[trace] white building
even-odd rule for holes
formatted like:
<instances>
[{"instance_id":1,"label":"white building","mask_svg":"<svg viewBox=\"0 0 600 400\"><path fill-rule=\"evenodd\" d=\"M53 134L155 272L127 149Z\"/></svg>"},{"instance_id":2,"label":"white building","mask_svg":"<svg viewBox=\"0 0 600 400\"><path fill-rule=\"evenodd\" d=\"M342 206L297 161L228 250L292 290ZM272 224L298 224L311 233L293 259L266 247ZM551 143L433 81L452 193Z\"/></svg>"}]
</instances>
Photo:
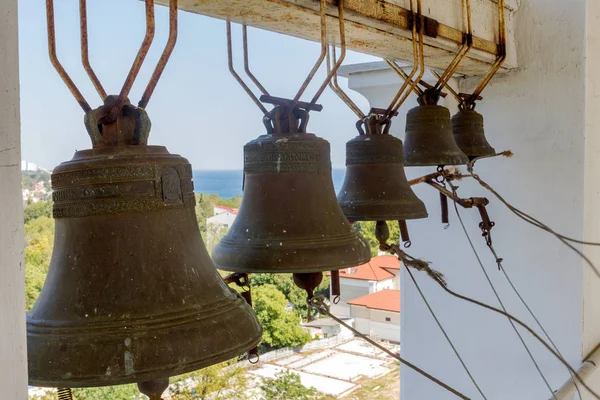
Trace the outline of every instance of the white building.
<instances>
[{"instance_id":1,"label":"white building","mask_svg":"<svg viewBox=\"0 0 600 400\"><path fill-rule=\"evenodd\" d=\"M338 304L331 303L331 310L334 315L338 316L347 317L351 316L350 307L347 303L351 300L386 289L399 289L400 285L400 264L397 258L393 256L378 256L371 259L368 263L358 266L340 270L340 300Z\"/></svg>"},{"instance_id":2,"label":"white building","mask_svg":"<svg viewBox=\"0 0 600 400\"><path fill-rule=\"evenodd\" d=\"M354 328L363 334L370 335L372 338L385 340L400 343L400 290L384 289L383 290L355 299L349 301L350 314L354 321Z\"/></svg>"},{"instance_id":3,"label":"white building","mask_svg":"<svg viewBox=\"0 0 600 400\"><path fill-rule=\"evenodd\" d=\"M234 208L227 207L221 206L215 206L214 209L214 215L206 219L207 226L207 230L210 232L211 224L214 230L214 227L219 227L224 226L227 230L231 226L236 217L238 213L238 209Z\"/></svg>"}]
</instances>

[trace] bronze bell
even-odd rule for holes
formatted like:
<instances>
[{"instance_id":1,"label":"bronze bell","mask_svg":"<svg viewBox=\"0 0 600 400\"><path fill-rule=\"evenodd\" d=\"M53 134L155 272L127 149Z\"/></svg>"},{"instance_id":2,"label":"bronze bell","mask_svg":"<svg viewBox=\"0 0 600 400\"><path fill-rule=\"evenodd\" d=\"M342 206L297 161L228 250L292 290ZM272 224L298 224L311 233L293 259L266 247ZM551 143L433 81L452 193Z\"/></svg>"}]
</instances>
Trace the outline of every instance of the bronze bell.
<instances>
[{"instance_id":1,"label":"bronze bell","mask_svg":"<svg viewBox=\"0 0 600 400\"><path fill-rule=\"evenodd\" d=\"M53 387L93 387L138 382L141 388L162 387L167 377L195 370L230 359L254 347L260 341L262 329L244 299L226 285L215 269L204 246L196 220L191 167L186 159L168 152L164 146L146 146L150 122L143 110L125 104L117 122L98 128L99 109L87 114L86 123L95 148L76 152L73 159L58 166L52 174L55 225L55 242L49 272L40 296L27 317L29 384Z\"/></svg>"},{"instance_id":2,"label":"bronze bell","mask_svg":"<svg viewBox=\"0 0 600 400\"><path fill-rule=\"evenodd\" d=\"M359 233L354 230L342 212L336 198L331 175L330 147L327 141L305 131L309 116L306 111L295 108L291 111L285 106L278 106L271 112L272 118L268 120L268 134L260 136L244 146L244 194L238 215L227 233L214 249L212 256L217 267L224 270L249 273L270 272L314 273L358 265L370 260L370 251L366 242Z\"/></svg>"},{"instance_id":3,"label":"bronze bell","mask_svg":"<svg viewBox=\"0 0 600 400\"><path fill-rule=\"evenodd\" d=\"M372 115L365 120L367 133L360 129L360 135L346 143L346 173L343 185L338 195L338 200L345 215L351 221L371 221L406 220L424 218L428 216L424 203L415 195L408 183L404 170L402 141L389 134L390 121L388 118L384 124L379 122L380 116Z\"/></svg>"},{"instance_id":4,"label":"bronze bell","mask_svg":"<svg viewBox=\"0 0 600 400\"><path fill-rule=\"evenodd\" d=\"M454 138L458 146L471 160L478 157L493 155L497 152L488 142L484 133L484 125L483 116L474 110L468 110L462 109L452 117L452 125Z\"/></svg>"},{"instance_id":5,"label":"bronze bell","mask_svg":"<svg viewBox=\"0 0 600 400\"><path fill-rule=\"evenodd\" d=\"M426 91L425 95L419 99L420 105L410 110L407 115L406 126L406 134L404 142L404 161L406 166L428 166L461 165L468 163L468 158L457 145L452 134L452 127L449 110L444 107L437 105L438 94L432 96Z\"/></svg>"}]
</instances>

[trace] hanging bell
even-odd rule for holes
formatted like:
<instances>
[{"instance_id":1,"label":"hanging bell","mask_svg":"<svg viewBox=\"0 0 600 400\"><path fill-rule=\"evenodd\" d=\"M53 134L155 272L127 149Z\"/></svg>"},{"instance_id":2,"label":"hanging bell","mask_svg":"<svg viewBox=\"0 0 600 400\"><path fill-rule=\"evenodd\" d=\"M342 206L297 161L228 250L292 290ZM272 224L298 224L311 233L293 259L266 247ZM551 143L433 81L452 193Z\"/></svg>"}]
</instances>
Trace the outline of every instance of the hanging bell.
<instances>
[{"instance_id":1,"label":"hanging bell","mask_svg":"<svg viewBox=\"0 0 600 400\"><path fill-rule=\"evenodd\" d=\"M244 146L244 194L238 215L227 233L214 249L212 256L217 267L224 270L249 273L270 272L314 273L358 265L370 260L370 251L366 242L359 233L354 230L342 212L336 198L332 181L330 157L330 147L327 141L305 131L309 113L298 108L290 110L284 106L278 106L271 113L272 117L267 121L268 134L260 136Z\"/></svg>"},{"instance_id":2,"label":"hanging bell","mask_svg":"<svg viewBox=\"0 0 600 400\"><path fill-rule=\"evenodd\" d=\"M428 216L424 203L417 197L408 184L403 165L403 146L401 141L388 133L391 121L387 120L382 131L382 126L377 115L372 115L365 120L367 135L360 128L361 134L348 142L346 146L346 173L343 185L338 195L338 200L345 215L351 221L371 221L406 220L424 218Z\"/></svg>"},{"instance_id":3,"label":"hanging bell","mask_svg":"<svg viewBox=\"0 0 600 400\"><path fill-rule=\"evenodd\" d=\"M452 134L452 126L449 109L438 105L439 94L426 91L424 95L419 98L419 106L408 111L406 123L406 134L404 144L404 161L406 166L428 166L461 165L468 163L468 158L457 145Z\"/></svg>"},{"instance_id":4,"label":"hanging bell","mask_svg":"<svg viewBox=\"0 0 600 400\"><path fill-rule=\"evenodd\" d=\"M94 387L138 382L144 388L164 385L165 378L199 369L237 356L259 344L262 330L251 309L241 297L226 285L215 269L203 244L196 219L191 167L186 159L169 153L163 146L146 146L150 123L144 110L125 104L116 123L98 128L99 109L87 114L86 124L95 148L76 152L73 159L58 166L52 174L55 226L55 243L48 275L38 300L27 316L27 333L29 380L30 385L53 387Z\"/></svg>"},{"instance_id":5,"label":"hanging bell","mask_svg":"<svg viewBox=\"0 0 600 400\"><path fill-rule=\"evenodd\" d=\"M497 152L488 142L484 133L484 125L483 116L474 110L468 109L462 109L452 117L452 124L454 139L458 146L471 160L478 157L493 155Z\"/></svg>"}]
</instances>

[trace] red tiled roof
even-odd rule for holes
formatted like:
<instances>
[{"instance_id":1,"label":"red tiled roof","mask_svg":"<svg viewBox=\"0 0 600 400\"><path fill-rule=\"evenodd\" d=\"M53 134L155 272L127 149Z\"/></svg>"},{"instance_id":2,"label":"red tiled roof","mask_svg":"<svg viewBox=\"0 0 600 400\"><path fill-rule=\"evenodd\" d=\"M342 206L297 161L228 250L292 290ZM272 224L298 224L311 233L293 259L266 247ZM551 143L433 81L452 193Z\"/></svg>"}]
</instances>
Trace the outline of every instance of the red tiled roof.
<instances>
[{"instance_id":1,"label":"red tiled roof","mask_svg":"<svg viewBox=\"0 0 600 400\"><path fill-rule=\"evenodd\" d=\"M235 215L237 215L239 210L240 209L234 208L223 206L216 206L214 207L231 213Z\"/></svg>"},{"instance_id":2,"label":"red tiled roof","mask_svg":"<svg viewBox=\"0 0 600 400\"><path fill-rule=\"evenodd\" d=\"M363 306L370 309L374 309L395 312L400 312L400 290L394 290L384 289L384 290L377 292L348 301L348 304L352 305Z\"/></svg>"},{"instance_id":3,"label":"red tiled roof","mask_svg":"<svg viewBox=\"0 0 600 400\"><path fill-rule=\"evenodd\" d=\"M359 266L342 269L339 271L340 278L344 278L364 280L380 281L393 278L395 275L386 269L399 269L400 267L398 259L393 256L378 256L373 258L367 263Z\"/></svg>"}]
</instances>

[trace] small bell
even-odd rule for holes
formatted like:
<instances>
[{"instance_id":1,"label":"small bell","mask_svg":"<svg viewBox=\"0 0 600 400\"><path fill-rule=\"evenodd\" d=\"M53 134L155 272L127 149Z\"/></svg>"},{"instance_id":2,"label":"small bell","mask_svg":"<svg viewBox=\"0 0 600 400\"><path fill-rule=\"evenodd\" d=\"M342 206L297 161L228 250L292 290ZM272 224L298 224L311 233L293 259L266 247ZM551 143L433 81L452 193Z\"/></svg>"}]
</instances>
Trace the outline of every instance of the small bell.
<instances>
[{"instance_id":1,"label":"small bell","mask_svg":"<svg viewBox=\"0 0 600 400\"><path fill-rule=\"evenodd\" d=\"M478 157L492 155L496 153L495 149L488 143L484 133L484 123L483 116L474 110L461 110L452 117L452 125L454 138L458 146L471 160Z\"/></svg>"},{"instance_id":2,"label":"small bell","mask_svg":"<svg viewBox=\"0 0 600 400\"><path fill-rule=\"evenodd\" d=\"M468 163L468 158L457 145L452 134L452 126L449 109L438 105L439 94L426 91L424 95L419 98L419 106L408 111L406 123L406 134L404 142L404 161L406 166L428 166L461 165Z\"/></svg>"},{"instance_id":3,"label":"small bell","mask_svg":"<svg viewBox=\"0 0 600 400\"><path fill-rule=\"evenodd\" d=\"M298 108L291 109L281 104L272 111L267 135L262 135L244 146L244 195L237 217L228 232L217 245L212 254L214 262L220 269L237 272L303 273L327 271L361 264L370 260L370 250L364 238L353 229L340 208L335 195L331 174L330 147L327 141L305 131L309 113Z\"/></svg>"},{"instance_id":4,"label":"small bell","mask_svg":"<svg viewBox=\"0 0 600 400\"><path fill-rule=\"evenodd\" d=\"M362 134L346 143L346 173L343 185L338 195L338 200L345 216L351 221L407 220L424 218L428 215L424 204L414 193L408 183L404 170L402 141L387 133L391 121L387 121L383 133L377 115L372 115L366 120L367 134Z\"/></svg>"},{"instance_id":5,"label":"small bell","mask_svg":"<svg viewBox=\"0 0 600 400\"><path fill-rule=\"evenodd\" d=\"M168 377L192 371L233 358L256 346L261 338L261 328L245 300L226 285L215 269L203 244L196 219L191 167L186 159L169 153L163 146L146 146L151 123L144 110L125 104L116 123L99 127L97 122L112 103L86 115L86 124L94 145L93 149L76 152L73 159L58 166L52 174L55 226L55 243L48 275L38 300L27 316L27 332L29 383L37 386L60 387L89 387L137 383L144 392L158 399Z\"/></svg>"}]
</instances>

